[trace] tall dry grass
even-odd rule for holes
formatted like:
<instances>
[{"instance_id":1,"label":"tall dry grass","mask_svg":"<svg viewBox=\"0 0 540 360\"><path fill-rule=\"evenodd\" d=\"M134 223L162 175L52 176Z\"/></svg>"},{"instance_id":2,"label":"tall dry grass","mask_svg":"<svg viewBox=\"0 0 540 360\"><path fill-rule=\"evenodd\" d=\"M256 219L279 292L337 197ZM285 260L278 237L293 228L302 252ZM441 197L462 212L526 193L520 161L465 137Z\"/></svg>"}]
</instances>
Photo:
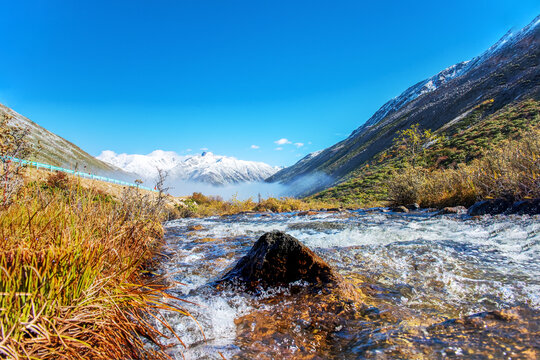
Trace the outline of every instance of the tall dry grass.
<instances>
[{"instance_id":1,"label":"tall dry grass","mask_svg":"<svg viewBox=\"0 0 540 360\"><path fill-rule=\"evenodd\" d=\"M487 152L480 158L473 161L469 165L461 164L456 169L439 169L433 170L420 167L407 166L395 174L388 182L389 198L393 204L408 204L416 202L422 206L431 207L440 207L458 205L468 206L481 199L490 198L503 198L513 201L530 198L540 198L540 129L536 128L521 135L519 139L505 141L495 148Z\"/></svg>"},{"instance_id":2,"label":"tall dry grass","mask_svg":"<svg viewBox=\"0 0 540 360\"><path fill-rule=\"evenodd\" d=\"M15 359L164 359L169 358L159 344L163 335L155 327L156 322L167 326L159 311L165 309L188 315L182 309L168 306L163 301L165 286L144 270L150 266L161 246L163 230L160 224L160 210L153 208L149 200L136 194L136 189L128 190L123 201L116 201L105 194L84 188L72 183L66 183L61 179L51 179L48 183L35 183L25 186L14 199L11 205L0 212L0 229L2 240L0 251L0 357ZM55 180L61 180L63 186L55 186Z\"/></svg>"}]
</instances>

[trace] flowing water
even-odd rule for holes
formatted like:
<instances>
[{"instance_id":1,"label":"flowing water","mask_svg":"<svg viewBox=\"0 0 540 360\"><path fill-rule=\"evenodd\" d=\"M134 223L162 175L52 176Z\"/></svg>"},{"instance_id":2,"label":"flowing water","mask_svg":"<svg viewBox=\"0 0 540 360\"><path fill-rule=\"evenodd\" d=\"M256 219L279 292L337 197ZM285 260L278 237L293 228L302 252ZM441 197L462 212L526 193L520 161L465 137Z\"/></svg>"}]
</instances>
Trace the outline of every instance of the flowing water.
<instances>
[{"instance_id":1,"label":"flowing water","mask_svg":"<svg viewBox=\"0 0 540 360\"><path fill-rule=\"evenodd\" d=\"M166 315L185 344L172 347L169 352L173 358L240 359L318 359L337 358L341 359L482 358L538 358L540 349L540 224L539 217L513 216L470 218L458 216L435 216L431 213L399 214L376 211L356 211L302 216L294 213L276 214L250 214L222 217L177 220L166 223L168 255L160 270L173 285L172 294L195 304L179 302L197 321L188 317ZM287 288L269 289L249 294L236 285L218 289L211 284L234 265L262 234L272 230L282 230L295 237L316 252L356 288L359 300L354 302L326 295L303 292L301 283Z\"/></svg>"}]
</instances>

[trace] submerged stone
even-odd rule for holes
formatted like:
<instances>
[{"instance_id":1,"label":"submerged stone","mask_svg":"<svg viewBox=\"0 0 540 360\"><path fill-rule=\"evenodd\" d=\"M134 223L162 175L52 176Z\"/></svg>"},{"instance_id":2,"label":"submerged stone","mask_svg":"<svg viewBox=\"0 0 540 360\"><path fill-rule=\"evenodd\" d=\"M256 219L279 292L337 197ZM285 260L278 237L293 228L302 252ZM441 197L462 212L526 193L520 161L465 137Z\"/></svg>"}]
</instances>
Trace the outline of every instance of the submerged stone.
<instances>
[{"instance_id":1,"label":"submerged stone","mask_svg":"<svg viewBox=\"0 0 540 360\"><path fill-rule=\"evenodd\" d=\"M309 216L318 215L318 212L314 211L310 211L312 210L308 211L303 211L296 214L298 216Z\"/></svg>"}]
</instances>

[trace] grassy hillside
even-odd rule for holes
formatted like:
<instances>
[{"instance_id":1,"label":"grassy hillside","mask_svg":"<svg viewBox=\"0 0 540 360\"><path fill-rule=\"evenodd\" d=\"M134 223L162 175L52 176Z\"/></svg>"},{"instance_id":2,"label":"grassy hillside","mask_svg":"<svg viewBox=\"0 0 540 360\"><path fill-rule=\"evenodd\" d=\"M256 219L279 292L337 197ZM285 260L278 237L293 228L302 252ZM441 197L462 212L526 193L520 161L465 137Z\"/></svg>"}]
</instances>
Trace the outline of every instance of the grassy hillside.
<instances>
[{"instance_id":1,"label":"grassy hillside","mask_svg":"<svg viewBox=\"0 0 540 360\"><path fill-rule=\"evenodd\" d=\"M533 98L540 99L540 30L535 21L509 38L501 41L498 46L465 63L455 64L463 70L455 77L450 76L446 81L445 70L433 77L417 83L384 105L364 124L352 132L350 136L342 141L278 172L266 181L288 184L295 189L298 196L309 196L333 186L341 189L334 196L340 196L347 189L339 185L344 181L360 176L369 178L362 182L368 184L385 174L383 170L367 172L361 169L378 155L392 146L396 133L417 124L423 129L442 132L457 123L475 122L476 117L483 118L490 113L494 113L519 99ZM363 202L381 198L381 189L366 189L365 197L354 191L350 193L349 200L360 197ZM305 178L317 176L317 182L307 184ZM433 86L433 82L441 81L438 86L426 88L425 84L429 83Z\"/></svg>"},{"instance_id":2,"label":"grassy hillside","mask_svg":"<svg viewBox=\"0 0 540 360\"><path fill-rule=\"evenodd\" d=\"M103 175L113 175L121 179L133 181L133 177L119 169L101 161L92 156L77 146L63 138L47 130L25 117L0 103L0 122L5 120L9 126L16 126L29 130L28 139L33 148L30 159L35 161L76 170Z\"/></svg>"},{"instance_id":3,"label":"grassy hillside","mask_svg":"<svg viewBox=\"0 0 540 360\"><path fill-rule=\"evenodd\" d=\"M531 99L506 106L492 114L492 107L496 105L491 98L477 105L463 117L452 123L448 124L434 133L439 139L435 144L423 149L416 162L417 166L427 171L454 169L472 162L495 150L505 141L509 139L518 139L525 134L532 137L530 130L539 128L540 120L540 101ZM333 187L313 195L311 199L326 201L339 201L346 204L356 204L364 206L386 204L389 200L389 186L398 173L402 173L408 167L410 160L400 146L394 143L390 148L377 154L372 161L366 162L343 182Z\"/></svg>"}]
</instances>

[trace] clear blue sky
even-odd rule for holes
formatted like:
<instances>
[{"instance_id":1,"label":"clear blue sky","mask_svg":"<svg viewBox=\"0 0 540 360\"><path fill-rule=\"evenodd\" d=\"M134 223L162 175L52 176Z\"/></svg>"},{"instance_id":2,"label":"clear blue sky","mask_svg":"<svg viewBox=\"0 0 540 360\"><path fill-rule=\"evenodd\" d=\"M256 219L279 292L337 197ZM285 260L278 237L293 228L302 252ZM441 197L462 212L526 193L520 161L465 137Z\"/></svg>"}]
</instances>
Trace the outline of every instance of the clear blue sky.
<instances>
[{"instance_id":1,"label":"clear blue sky","mask_svg":"<svg viewBox=\"0 0 540 360\"><path fill-rule=\"evenodd\" d=\"M2 19L0 23L0 101L45 127L75 143L95 156L105 149L130 153L148 153L156 149L199 152L201 148L243 159L264 161L273 165L290 165L307 153L327 147L344 138L365 121L384 103L413 84L455 63L472 58L488 48L510 29L524 26L540 13L540 0L478 1L277 1L232 0L72 1L68 0L14 1L0 0ZM280 146L274 142L283 138L291 141Z\"/></svg>"}]
</instances>

